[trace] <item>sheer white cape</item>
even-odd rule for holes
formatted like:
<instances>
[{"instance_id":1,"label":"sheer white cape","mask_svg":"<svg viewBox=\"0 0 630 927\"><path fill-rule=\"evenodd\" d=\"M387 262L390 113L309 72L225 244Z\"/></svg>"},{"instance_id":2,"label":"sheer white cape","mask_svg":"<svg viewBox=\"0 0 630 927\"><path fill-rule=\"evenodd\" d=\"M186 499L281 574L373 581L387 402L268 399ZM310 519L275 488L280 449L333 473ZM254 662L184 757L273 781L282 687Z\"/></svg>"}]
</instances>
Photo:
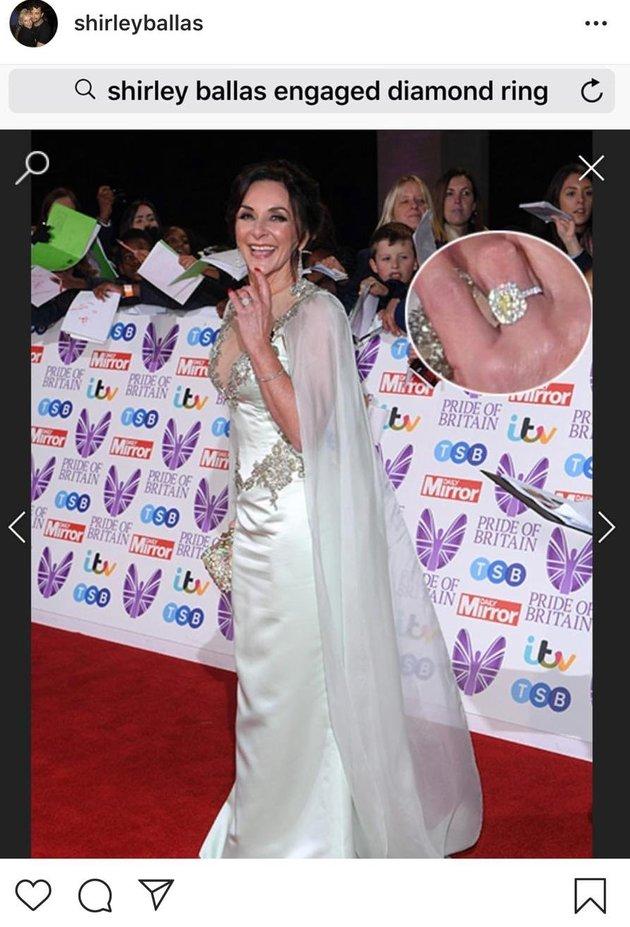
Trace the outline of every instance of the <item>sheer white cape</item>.
<instances>
[{"instance_id":1,"label":"sheer white cape","mask_svg":"<svg viewBox=\"0 0 630 927\"><path fill-rule=\"evenodd\" d=\"M355 844L360 858L441 858L471 846L479 835L482 811L480 783L464 713L437 617L427 592L421 568L393 492L372 443L363 394L357 373L350 327L343 306L326 291L314 290L286 322L283 330L300 421L308 516L312 539L320 627L331 721L352 795L356 813Z\"/></svg>"}]
</instances>

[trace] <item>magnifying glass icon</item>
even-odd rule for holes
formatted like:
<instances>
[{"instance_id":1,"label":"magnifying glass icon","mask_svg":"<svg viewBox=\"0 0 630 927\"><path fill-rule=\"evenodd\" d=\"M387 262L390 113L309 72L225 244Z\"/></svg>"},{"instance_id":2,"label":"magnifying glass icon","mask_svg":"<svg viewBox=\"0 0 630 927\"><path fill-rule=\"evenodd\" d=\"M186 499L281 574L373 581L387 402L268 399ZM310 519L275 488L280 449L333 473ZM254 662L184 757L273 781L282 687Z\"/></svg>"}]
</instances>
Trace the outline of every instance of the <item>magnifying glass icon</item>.
<instances>
[{"instance_id":1,"label":"magnifying glass icon","mask_svg":"<svg viewBox=\"0 0 630 927\"><path fill-rule=\"evenodd\" d=\"M77 80L75 84L75 92L80 96L88 96L95 100L97 100L93 92L93 87L92 83L89 79L83 78Z\"/></svg>"},{"instance_id":2,"label":"magnifying glass icon","mask_svg":"<svg viewBox=\"0 0 630 927\"><path fill-rule=\"evenodd\" d=\"M43 174L48 170L50 162L47 154L42 151L32 151L25 157L25 172L16 180L14 185L18 185L23 180L30 174L37 176ZM39 167L33 165L33 160L38 158L43 159L43 164Z\"/></svg>"}]
</instances>

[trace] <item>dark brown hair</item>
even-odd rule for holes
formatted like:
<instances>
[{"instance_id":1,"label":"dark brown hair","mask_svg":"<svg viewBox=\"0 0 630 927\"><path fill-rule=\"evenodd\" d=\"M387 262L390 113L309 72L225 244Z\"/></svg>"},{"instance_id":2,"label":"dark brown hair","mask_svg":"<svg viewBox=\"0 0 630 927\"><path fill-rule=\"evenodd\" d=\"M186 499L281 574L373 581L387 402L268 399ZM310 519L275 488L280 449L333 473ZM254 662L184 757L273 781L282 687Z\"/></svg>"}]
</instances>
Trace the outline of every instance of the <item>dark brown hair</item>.
<instances>
[{"instance_id":1,"label":"dark brown hair","mask_svg":"<svg viewBox=\"0 0 630 927\"><path fill-rule=\"evenodd\" d=\"M574 173L581 176L584 171L584 166L576 163L568 163L559 168L554 175L547 189L545 200L560 209L560 193L567 178ZM592 212L585 227L577 237L581 246L590 253L592 253ZM554 223L550 221L547 225L548 235L553 244L561 249L566 250L558 234Z\"/></svg>"},{"instance_id":2,"label":"dark brown hair","mask_svg":"<svg viewBox=\"0 0 630 927\"><path fill-rule=\"evenodd\" d=\"M320 197L319 185L310 174L298 166L286 160L277 160L249 165L242 170L232 183L226 214L228 229L233 238L236 216L247 191L253 183L260 181L272 181L282 184L288 192L300 239L307 235L309 241L316 238L320 231L323 219L323 209Z\"/></svg>"},{"instance_id":3,"label":"dark brown hair","mask_svg":"<svg viewBox=\"0 0 630 927\"><path fill-rule=\"evenodd\" d=\"M50 191L45 197L42 204L39 221L45 223L51 208L55 201L61 198L67 197L73 202L75 209L79 210L79 201L77 196L71 189L63 187L57 187Z\"/></svg>"},{"instance_id":4,"label":"dark brown hair","mask_svg":"<svg viewBox=\"0 0 630 927\"><path fill-rule=\"evenodd\" d=\"M436 183L434 197L434 232L437 242L446 242L446 235L444 215L444 201L449 184L455 177L462 176L468 180L472 188L474 200L476 205L468 224L468 233L478 232L484 229L479 189L472 174L466 169L462 167L453 167L445 172Z\"/></svg>"}]
</instances>

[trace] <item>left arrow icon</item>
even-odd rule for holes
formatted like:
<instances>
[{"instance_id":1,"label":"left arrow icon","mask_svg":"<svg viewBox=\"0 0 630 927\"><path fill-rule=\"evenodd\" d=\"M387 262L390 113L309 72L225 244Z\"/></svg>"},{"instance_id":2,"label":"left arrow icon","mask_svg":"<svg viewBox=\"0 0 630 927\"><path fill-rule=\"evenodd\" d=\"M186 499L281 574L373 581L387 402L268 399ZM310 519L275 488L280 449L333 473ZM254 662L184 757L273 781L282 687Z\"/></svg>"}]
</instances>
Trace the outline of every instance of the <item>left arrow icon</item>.
<instances>
[{"instance_id":1,"label":"left arrow icon","mask_svg":"<svg viewBox=\"0 0 630 927\"><path fill-rule=\"evenodd\" d=\"M23 543L25 543L25 540L19 533L15 528L15 525L25 516L26 512L22 511L8 526L10 531Z\"/></svg>"}]
</instances>

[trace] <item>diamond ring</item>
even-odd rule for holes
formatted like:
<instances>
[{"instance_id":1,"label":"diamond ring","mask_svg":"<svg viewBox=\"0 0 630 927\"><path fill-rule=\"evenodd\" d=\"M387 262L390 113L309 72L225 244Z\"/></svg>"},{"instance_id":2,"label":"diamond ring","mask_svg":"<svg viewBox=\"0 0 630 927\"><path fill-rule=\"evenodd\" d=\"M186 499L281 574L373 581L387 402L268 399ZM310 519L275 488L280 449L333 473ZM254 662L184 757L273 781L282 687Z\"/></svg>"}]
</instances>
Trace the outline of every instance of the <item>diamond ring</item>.
<instances>
[{"instance_id":1,"label":"diamond ring","mask_svg":"<svg viewBox=\"0 0 630 927\"><path fill-rule=\"evenodd\" d=\"M488 295L488 303L491 311L499 323L503 325L509 325L513 324L523 317L527 311L527 298L536 295L541 295L543 291L540 286L533 286L522 291L514 282L507 282L492 289Z\"/></svg>"},{"instance_id":2,"label":"diamond ring","mask_svg":"<svg viewBox=\"0 0 630 927\"><path fill-rule=\"evenodd\" d=\"M246 295L245 295L241 297L241 303L243 306L247 306L251 304L252 300L250 296Z\"/></svg>"}]
</instances>

